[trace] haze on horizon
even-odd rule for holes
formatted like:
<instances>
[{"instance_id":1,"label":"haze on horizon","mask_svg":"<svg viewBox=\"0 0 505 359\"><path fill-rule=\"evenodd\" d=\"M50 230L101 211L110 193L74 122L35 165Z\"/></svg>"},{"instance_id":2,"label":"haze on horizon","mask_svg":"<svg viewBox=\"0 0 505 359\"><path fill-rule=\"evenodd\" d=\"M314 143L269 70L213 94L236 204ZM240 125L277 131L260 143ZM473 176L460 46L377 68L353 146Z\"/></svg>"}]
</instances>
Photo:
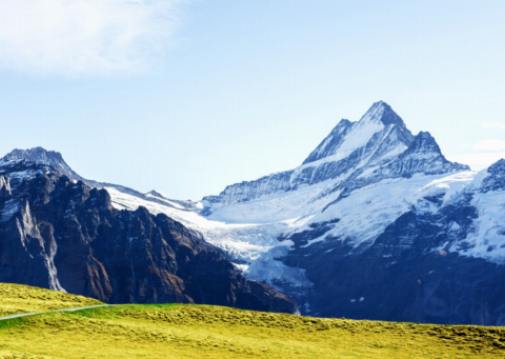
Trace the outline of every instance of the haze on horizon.
<instances>
[{"instance_id":1,"label":"haze on horizon","mask_svg":"<svg viewBox=\"0 0 505 359\"><path fill-rule=\"evenodd\" d=\"M226 185L298 166L343 117L356 121L377 100L388 101L414 134L421 130L432 132L447 158L482 169L505 155L505 42L505 3L497 0L469 1L413 1L406 3L364 0L353 2L319 0L309 3L299 0L240 2L197 0L75 0L71 2L56 0L5 0L0 5L0 116L4 135L0 147L2 155L15 148L40 147L60 151L71 167L84 177L126 185L144 191L156 189L170 197L195 199L220 192Z\"/></svg>"}]
</instances>

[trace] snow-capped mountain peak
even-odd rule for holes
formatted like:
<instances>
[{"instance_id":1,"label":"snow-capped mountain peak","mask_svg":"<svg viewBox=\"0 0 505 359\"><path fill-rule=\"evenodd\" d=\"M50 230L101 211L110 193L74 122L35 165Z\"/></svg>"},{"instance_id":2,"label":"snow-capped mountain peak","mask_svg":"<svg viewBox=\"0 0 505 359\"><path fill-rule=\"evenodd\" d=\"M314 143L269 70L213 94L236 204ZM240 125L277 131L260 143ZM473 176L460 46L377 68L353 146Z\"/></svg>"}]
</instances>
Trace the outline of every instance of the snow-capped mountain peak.
<instances>
[{"instance_id":1,"label":"snow-capped mountain peak","mask_svg":"<svg viewBox=\"0 0 505 359\"><path fill-rule=\"evenodd\" d=\"M41 147L36 147L28 149L15 149L3 157L1 161L5 162L10 161L19 161L23 160L26 161L44 163L49 164L60 163L64 162L62 155L58 152L54 151L49 151Z\"/></svg>"},{"instance_id":2,"label":"snow-capped mountain peak","mask_svg":"<svg viewBox=\"0 0 505 359\"><path fill-rule=\"evenodd\" d=\"M351 155L356 151L366 146L372 141L382 141L384 136L388 136L397 144L403 145L407 147L413 139L412 135L405 125L403 121L389 105L383 101L379 101L372 105L359 121L353 122L346 120L341 120L338 124L313 152L308 157L303 163L304 165L323 160L327 160L334 161L343 159Z\"/></svg>"},{"instance_id":3,"label":"snow-capped mountain peak","mask_svg":"<svg viewBox=\"0 0 505 359\"><path fill-rule=\"evenodd\" d=\"M15 149L0 159L0 167L12 166L23 162L52 169L61 175L64 175L71 179L75 179L79 180L82 179L65 161L60 153L55 151L49 151L41 147L36 147L28 149Z\"/></svg>"},{"instance_id":4,"label":"snow-capped mountain peak","mask_svg":"<svg viewBox=\"0 0 505 359\"><path fill-rule=\"evenodd\" d=\"M405 127L404 123L400 116L394 111L390 105L383 101L378 101L373 104L360 120L359 122L380 122L385 125L395 125Z\"/></svg>"},{"instance_id":5,"label":"snow-capped mountain peak","mask_svg":"<svg viewBox=\"0 0 505 359\"><path fill-rule=\"evenodd\" d=\"M429 132L425 131L420 131L415 137L409 148L409 151L414 152L432 153L440 155L442 154L441 150L439 146L434 138Z\"/></svg>"},{"instance_id":6,"label":"snow-capped mountain peak","mask_svg":"<svg viewBox=\"0 0 505 359\"><path fill-rule=\"evenodd\" d=\"M202 213L208 215L217 213L221 207L236 203L250 202L279 195L286 195L302 190L309 194L311 199L305 198L309 202L318 200L324 197L331 197L336 193L340 193L339 199L362 187L388 179L412 177L416 174L445 174L462 170L468 170L467 166L448 161L442 154L434 138L427 132L422 132L415 136L409 131L404 122L389 105L382 101L373 104L358 121L341 120L331 132L300 166L292 170L278 173L248 182L244 182L229 186L218 196L205 197L203 202L205 207ZM305 187L313 187L312 191Z\"/></svg>"}]
</instances>

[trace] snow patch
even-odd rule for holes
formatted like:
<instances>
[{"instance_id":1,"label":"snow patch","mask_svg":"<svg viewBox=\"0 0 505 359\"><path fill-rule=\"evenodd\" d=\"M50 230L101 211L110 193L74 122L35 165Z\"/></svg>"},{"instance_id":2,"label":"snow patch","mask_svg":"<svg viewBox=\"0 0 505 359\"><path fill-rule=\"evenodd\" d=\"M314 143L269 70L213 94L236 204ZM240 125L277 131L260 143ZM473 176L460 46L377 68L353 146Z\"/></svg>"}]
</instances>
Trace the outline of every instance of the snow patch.
<instances>
[{"instance_id":1,"label":"snow patch","mask_svg":"<svg viewBox=\"0 0 505 359\"><path fill-rule=\"evenodd\" d=\"M290 248L293 242L277 240L281 234L291 228L292 222L288 221L271 223L231 223L205 218L195 211L178 208L170 205L142 198L123 192L113 187L106 187L115 208L121 210L135 210L142 206L154 214L164 214L188 227L201 233L208 242L224 250L232 256L233 260L240 264L236 265L249 278L268 282L274 285L278 282L283 281L294 287L307 286L307 281L302 270L288 267L277 259Z\"/></svg>"},{"instance_id":2,"label":"snow patch","mask_svg":"<svg viewBox=\"0 0 505 359\"><path fill-rule=\"evenodd\" d=\"M485 193L476 193L472 201L472 205L475 206L478 212L478 217L474 222L474 230L470 232L464 240L456 242L450 249L451 252L457 252L462 255L473 257L483 258L490 261L501 263L505 263L505 190Z\"/></svg>"},{"instance_id":3,"label":"snow patch","mask_svg":"<svg viewBox=\"0 0 505 359\"><path fill-rule=\"evenodd\" d=\"M347 157L356 150L366 145L370 140L374 134L384 130L384 124L380 121L375 119L376 113L367 114L361 120L355 123L350 131L345 137L342 143L335 149L333 154L326 154L326 156L316 161L308 163L301 167L316 167L327 162L335 162L343 159Z\"/></svg>"}]
</instances>

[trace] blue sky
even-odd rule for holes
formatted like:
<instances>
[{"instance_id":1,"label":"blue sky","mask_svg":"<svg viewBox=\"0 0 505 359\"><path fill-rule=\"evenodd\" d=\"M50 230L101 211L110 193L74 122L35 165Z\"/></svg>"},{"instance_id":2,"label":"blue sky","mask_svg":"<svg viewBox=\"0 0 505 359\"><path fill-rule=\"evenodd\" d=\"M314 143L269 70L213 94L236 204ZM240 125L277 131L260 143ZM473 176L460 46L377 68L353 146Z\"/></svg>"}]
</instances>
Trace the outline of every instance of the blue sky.
<instances>
[{"instance_id":1,"label":"blue sky","mask_svg":"<svg viewBox=\"0 0 505 359\"><path fill-rule=\"evenodd\" d=\"M403 1L257 0L253 1L195 0L5 0L0 5L0 119L3 131L0 152L39 145L62 152L68 163L83 176L119 183L143 190L157 189L171 197L198 199L204 195L217 193L229 184L297 166L342 117L357 120L373 102L381 99L391 104L413 132L429 130L437 139L448 158L482 168L505 155L505 3L501 1Z\"/></svg>"}]
</instances>

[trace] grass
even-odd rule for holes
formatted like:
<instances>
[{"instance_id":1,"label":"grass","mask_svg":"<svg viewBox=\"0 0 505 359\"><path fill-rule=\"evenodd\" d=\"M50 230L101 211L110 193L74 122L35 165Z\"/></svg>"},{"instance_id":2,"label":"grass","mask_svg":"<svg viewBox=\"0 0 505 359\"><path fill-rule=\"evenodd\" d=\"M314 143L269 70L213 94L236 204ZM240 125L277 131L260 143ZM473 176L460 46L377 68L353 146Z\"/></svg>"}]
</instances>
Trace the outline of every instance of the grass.
<instances>
[{"instance_id":1,"label":"grass","mask_svg":"<svg viewBox=\"0 0 505 359\"><path fill-rule=\"evenodd\" d=\"M34 317L19 319L6 326L0 327L0 358L18 359L81 358L203 358L314 358L318 359L337 358L505 358L505 328L461 326L444 326L331 319L320 319L289 315L247 311L220 307L188 305L124 305L99 308L73 313L52 313Z\"/></svg>"},{"instance_id":2,"label":"grass","mask_svg":"<svg viewBox=\"0 0 505 359\"><path fill-rule=\"evenodd\" d=\"M13 284L0 283L0 316L4 316L12 314L43 311L100 304L98 301L81 296L71 295L65 293L21 285Z\"/></svg>"}]
</instances>

